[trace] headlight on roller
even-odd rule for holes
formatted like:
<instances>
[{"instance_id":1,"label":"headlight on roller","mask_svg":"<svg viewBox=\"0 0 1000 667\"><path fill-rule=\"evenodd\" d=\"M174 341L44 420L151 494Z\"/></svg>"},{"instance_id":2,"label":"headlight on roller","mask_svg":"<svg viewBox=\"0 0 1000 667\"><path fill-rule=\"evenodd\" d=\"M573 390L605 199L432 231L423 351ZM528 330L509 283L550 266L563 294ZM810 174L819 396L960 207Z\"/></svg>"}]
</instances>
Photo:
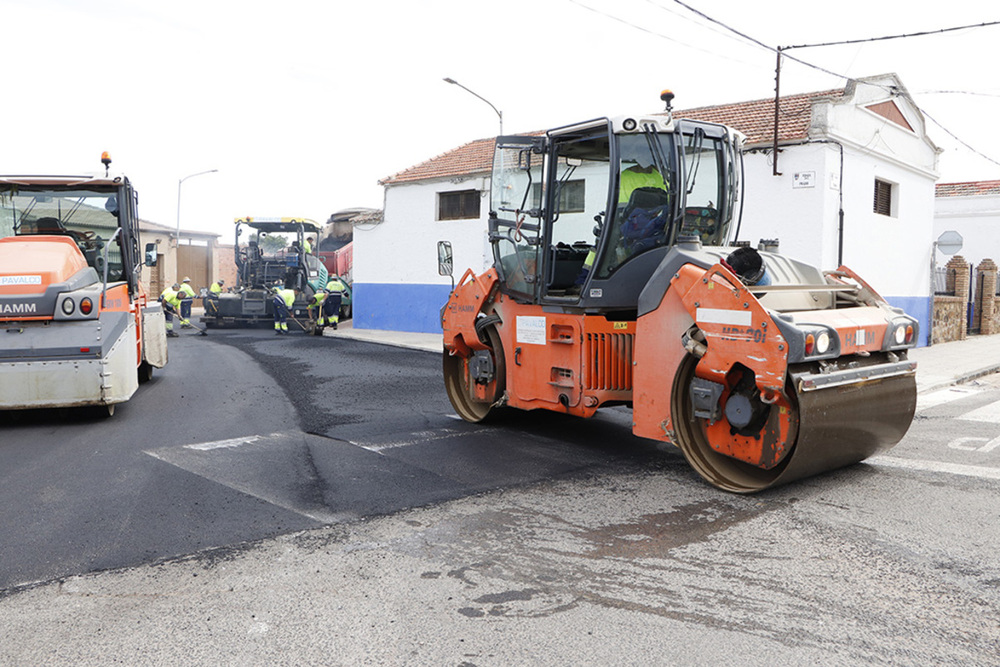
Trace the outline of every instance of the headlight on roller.
<instances>
[{"instance_id":1,"label":"headlight on roller","mask_svg":"<svg viewBox=\"0 0 1000 667\"><path fill-rule=\"evenodd\" d=\"M829 334L824 331L817 336L815 345L816 353L822 355L827 353L830 349L831 341Z\"/></svg>"}]
</instances>

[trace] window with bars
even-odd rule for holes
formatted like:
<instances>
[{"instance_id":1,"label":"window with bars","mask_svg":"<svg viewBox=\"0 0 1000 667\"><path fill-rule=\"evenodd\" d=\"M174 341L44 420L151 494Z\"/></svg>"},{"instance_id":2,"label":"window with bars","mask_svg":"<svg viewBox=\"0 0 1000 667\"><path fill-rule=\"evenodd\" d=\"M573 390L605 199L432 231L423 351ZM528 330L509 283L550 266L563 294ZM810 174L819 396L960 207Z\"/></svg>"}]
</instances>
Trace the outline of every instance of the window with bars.
<instances>
[{"instance_id":1,"label":"window with bars","mask_svg":"<svg viewBox=\"0 0 1000 667\"><path fill-rule=\"evenodd\" d=\"M476 190L469 190L465 191L443 192L438 194L438 220L478 219L480 215L480 193Z\"/></svg>"},{"instance_id":2,"label":"window with bars","mask_svg":"<svg viewBox=\"0 0 1000 667\"><path fill-rule=\"evenodd\" d=\"M876 214L888 216L893 216L893 206L894 184L876 178L874 190L874 205L873 209Z\"/></svg>"},{"instance_id":3,"label":"window with bars","mask_svg":"<svg viewBox=\"0 0 1000 667\"><path fill-rule=\"evenodd\" d=\"M561 213L583 212L585 209L585 181L581 179L562 182L559 193L558 210ZM534 208L541 208L541 183L535 183L532 187L532 204Z\"/></svg>"}]
</instances>

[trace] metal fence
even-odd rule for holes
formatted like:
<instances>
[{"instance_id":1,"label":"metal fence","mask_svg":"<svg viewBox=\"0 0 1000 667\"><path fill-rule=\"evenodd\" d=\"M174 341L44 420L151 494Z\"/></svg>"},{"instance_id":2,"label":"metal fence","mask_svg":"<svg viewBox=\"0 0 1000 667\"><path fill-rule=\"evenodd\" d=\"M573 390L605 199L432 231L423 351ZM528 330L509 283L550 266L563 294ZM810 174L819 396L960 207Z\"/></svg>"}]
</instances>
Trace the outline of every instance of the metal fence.
<instances>
[{"instance_id":1,"label":"metal fence","mask_svg":"<svg viewBox=\"0 0 1000 667\"><path fill-rule=\"evenodd\" d=\"M933 276L934 294L943 296L950 295L954 295L955 289L955 280L956 272L954 269L946 267L935 267Z\"/></svg>"}]
</instances>

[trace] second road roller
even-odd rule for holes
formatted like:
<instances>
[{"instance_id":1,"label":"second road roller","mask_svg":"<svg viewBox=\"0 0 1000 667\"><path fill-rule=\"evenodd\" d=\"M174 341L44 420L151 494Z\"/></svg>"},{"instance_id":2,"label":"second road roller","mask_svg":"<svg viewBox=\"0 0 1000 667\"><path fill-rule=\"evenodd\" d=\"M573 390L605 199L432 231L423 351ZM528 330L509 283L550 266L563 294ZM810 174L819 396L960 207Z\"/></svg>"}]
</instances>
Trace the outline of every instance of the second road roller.
<instances>
[{"instance_id":1,"label":"second road roller","mask_svg":"<svg viewBox=\"0 0 1000 667\"><path fill-rule=\"evenodd\" d=\"M740 209L743 136L729 126L672 117L669 92L663 94L667 112L591 120L533 135L496 138L488 231L495 264L481 275L467 269L442 309L444 382L452 404L463 420L480 422L502 407L542 409L588 418L603 406L631 406L634 435L678 445L693 469L716 488L747 494L854 463L894 446L910 427L916 406L916 364L906 357L919 338L918 321L889 303L847 266L826 272L778 253L769 242L756 247L736 242ZM438 244L442 266L451 263L449 243Z\"/></svg>"}]
</instances>

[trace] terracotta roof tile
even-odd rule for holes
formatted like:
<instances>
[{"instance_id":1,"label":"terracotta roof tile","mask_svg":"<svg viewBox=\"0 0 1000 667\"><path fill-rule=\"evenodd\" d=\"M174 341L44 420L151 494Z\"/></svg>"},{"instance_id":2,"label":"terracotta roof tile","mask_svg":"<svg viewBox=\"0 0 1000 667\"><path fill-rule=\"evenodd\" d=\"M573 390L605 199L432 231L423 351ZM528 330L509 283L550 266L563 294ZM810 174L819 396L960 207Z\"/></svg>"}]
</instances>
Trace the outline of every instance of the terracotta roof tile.
<instances>
[{"instance_id":1,"label":"terracotta roof tile","mask_svg":"<svg viewBox=\"0 0 1000 667\"><path fill-rule=\"evenodd\" d=\"M491 172L492 166L495 138L490 137L470 142L452 150L439 155L379 181L383 185L428 179L443 178L482 172Z\"/></svg>"},{"instance_id":2,"label":"terracotta roof tile","mask_svg":"<svg viewBox=\"0 0 1000 667\"><path fill-rule=\"evenodd\" d=\"M774 128L774 98L766 99L679 111L674 112L674 118L686 118L723 124L735 128L747 136L746 146L773 144ZM843 96L843 89L825 91L782 97L779 106L779 142L784 143L806 139L811 122L811 111L813 102L824 99L833 99Z\"/></svg>"},{"instance_id":3,"label":"terracotta roof tile","mask_svg":"<svg viewBox=\"0 0 1000 667\"><path fill-rule=\"evenodd\" d=\"M477 173L487 173L491 171L495 138L491 137L473 141L439 155L379 181L382 186L428 179L446 178ZM747 146L768 145L773 142L774 102L772 98L674 112L674 117L720 123L733 127L747 136ZM819 92L782 97L780 107L779 142L799 141L807 138L810 125L812 103L817 100L842 97L844 90L831 90Z\"/></svg>"},{"instance_id":4,"label":"terracotta roof tile","mask_svg":"<svg viewBox=\"0 0 1000 667\"><path fill-rule=\"evenodd\" d=\"M991 180L989 181L959 182L957 183L940 183L936 185L935 192L936 197L979 196L996 195L1000 195L1000 180Z\"/></svg>"}]
</instances>

